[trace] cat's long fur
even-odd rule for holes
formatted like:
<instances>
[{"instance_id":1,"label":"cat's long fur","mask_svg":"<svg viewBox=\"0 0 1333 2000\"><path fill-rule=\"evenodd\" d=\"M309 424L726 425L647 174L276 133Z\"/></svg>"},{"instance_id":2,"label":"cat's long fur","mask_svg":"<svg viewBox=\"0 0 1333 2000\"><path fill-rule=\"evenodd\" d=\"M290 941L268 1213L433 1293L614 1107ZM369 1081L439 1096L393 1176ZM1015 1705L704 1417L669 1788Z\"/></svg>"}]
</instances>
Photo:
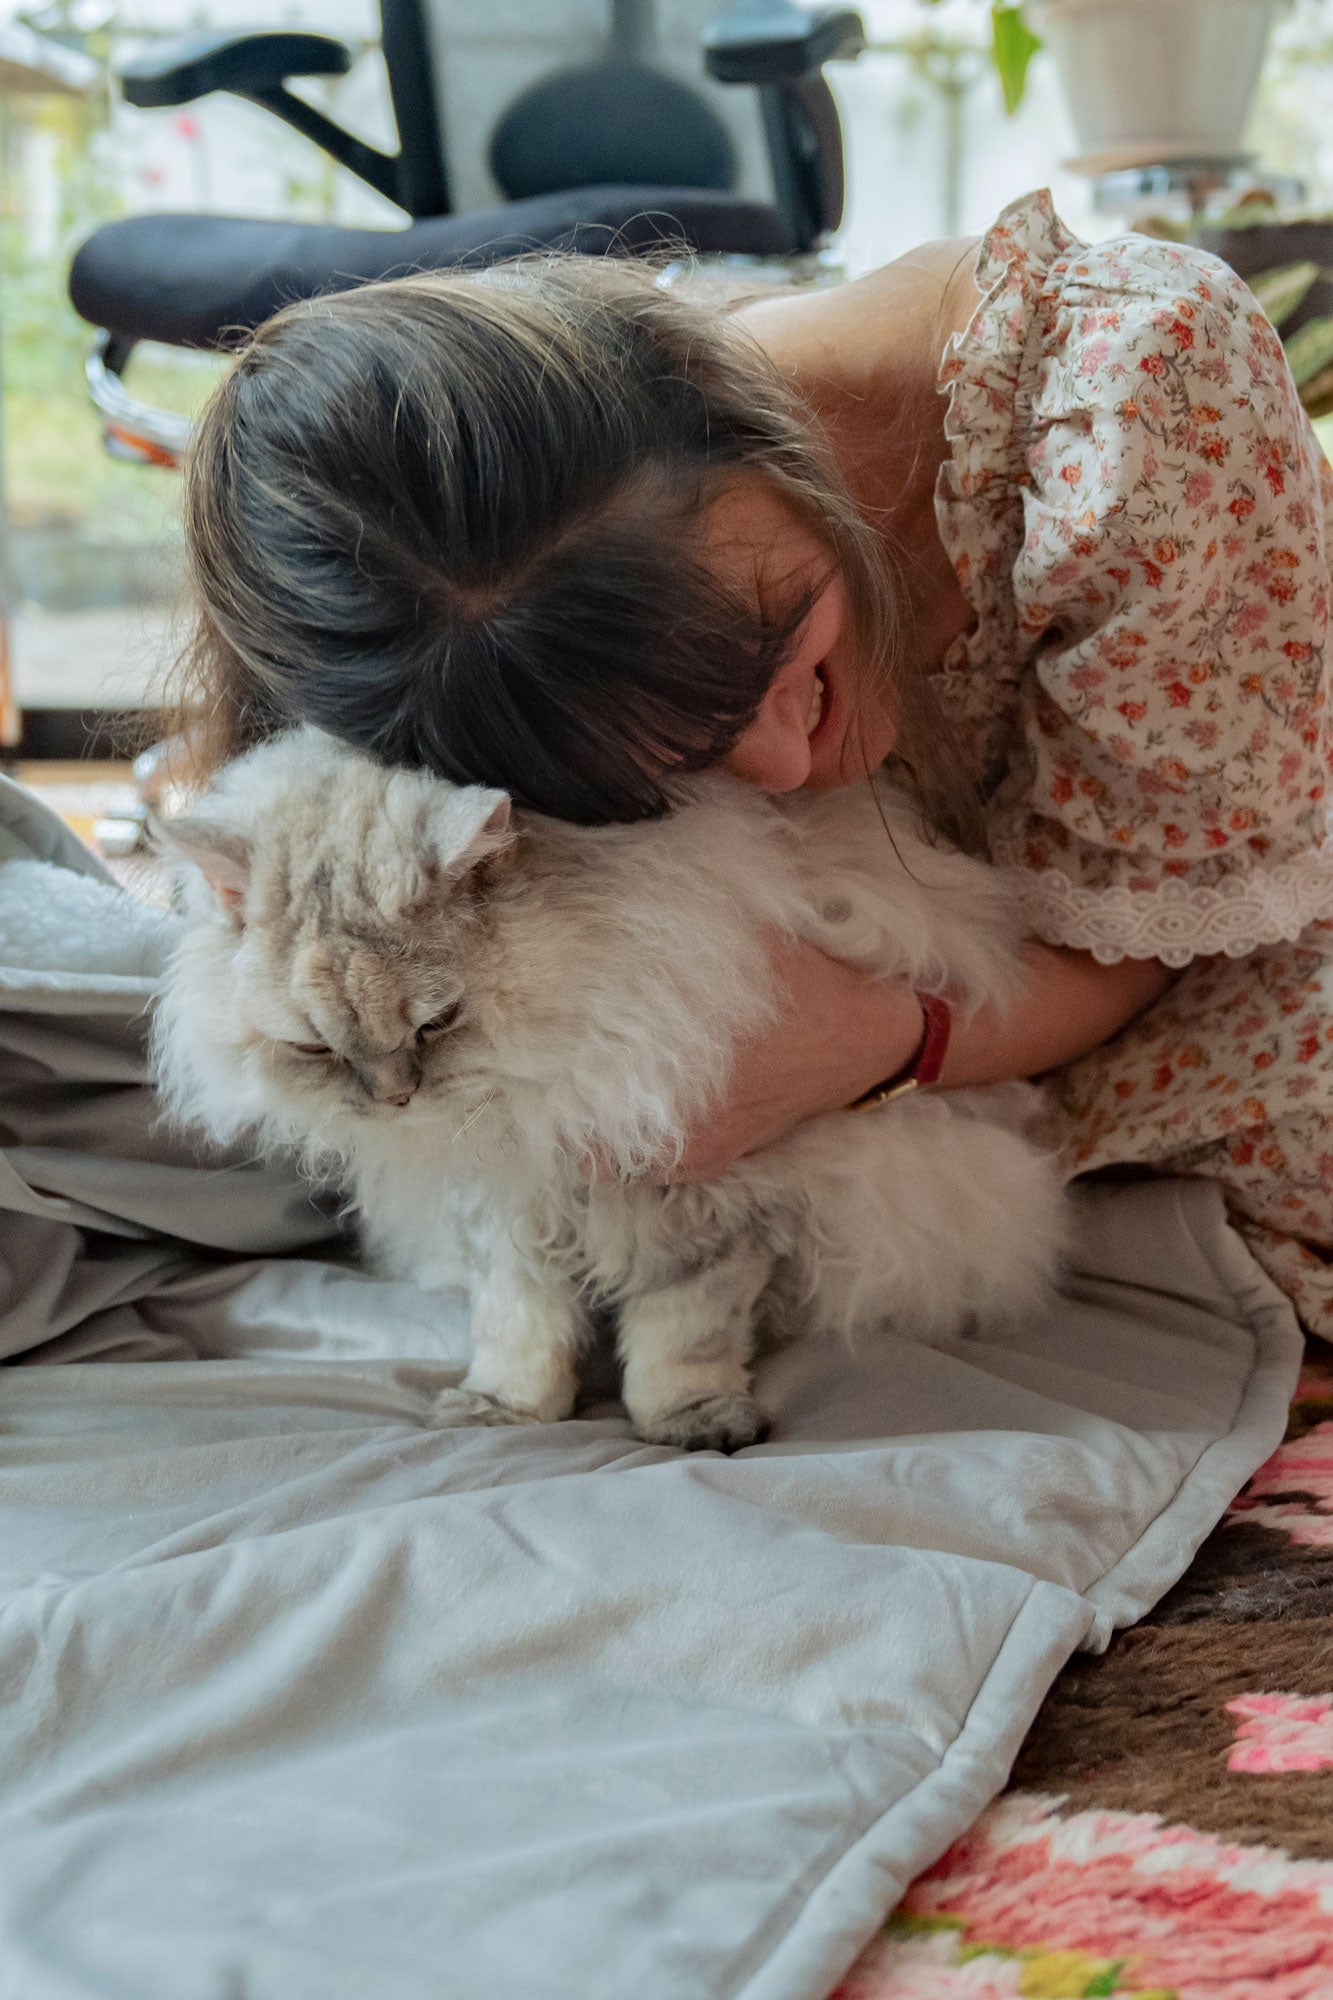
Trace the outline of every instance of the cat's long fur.
<instances>
[{"instance_id":1,"label":"cat's long fur","mask_svg":"<svg viewBox=\"0 0 1333 2000\"><path fill-rule=\"evenodd\" d=\"M627 1408L645 1438L728 1449L763 1434L748 1382L753 1341L764 1326L842 1337L886 1320L912 1339L948 1339L974 1314L1014 1315L1039 1297L1057 1251L1061 1209L1055 1170L1022 1133L1006 1092L910 1096L874 1113L821 1116L707 1184L660 1189L639 1176L670 1151L725 1080L736 1041L775 1016L772 932L796 933L855 965L977 1004L1016 992L1016 945L1002 880L988 867L923 843L900 799L860 786L778 802L723 776L695 780L681 809L665 822L588 830L509 811L505 796L382 768L309 729L261 746L224 772L197 811L164 834L184 859L185 932L165 982L154 1035L158 1076L171 1108L221 1141L244 1139L345 1179L380 1264L431 1287L469 1286L476 1358L450 1409L460 1420L557 1419L570 1411L592 1306L616 1309ZM297 1053L291 1044L319 1042L337 1058ZM611 1177L586 1182L591 1158Z\"/></svg>"}]
</instances>

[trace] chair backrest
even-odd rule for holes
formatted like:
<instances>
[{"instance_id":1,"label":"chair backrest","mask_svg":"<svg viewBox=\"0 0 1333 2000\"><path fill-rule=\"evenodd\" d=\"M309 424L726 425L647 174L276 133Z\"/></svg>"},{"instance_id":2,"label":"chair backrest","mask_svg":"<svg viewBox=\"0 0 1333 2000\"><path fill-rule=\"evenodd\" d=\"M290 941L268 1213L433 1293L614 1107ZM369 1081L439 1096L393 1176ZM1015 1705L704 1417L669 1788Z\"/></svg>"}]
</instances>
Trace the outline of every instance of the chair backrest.
<instances>
[{"instance_id":1,"label":"chair backrest","mask_svg":"<svg viewBox=\"0 0 1333 2000\"><path fill-rule=\"evenodd\" d=\"M488 156L492 176L507 199L515 200L576 187L646 184L655 186L731 190L736 176L736 154L727 127L699 91L647 64L617 56L552 73L529 86L502 114L491 135Z\"/></svg>"},{"instance_id":2,"label":"chair backrest","mask_svg":"<svg viewBox=\"0 0 1333 2000\"><path fill-rule=\"evenodd\" d=\"M692 71L687 81L639 57L655 0L616 0L617 31L609 55L587 47L570 51L593 58L550 70L550 38L541 37L536 76L508 105L488 149L495 185L486 185L481 164L496 92L479 108L457 47L438 69L440 21L463 0L381 0L381 45L399 140L394 155L372 147L287 86L290 75L346 73L352 52L329 37L278 32L192 36L122 84L135 103L184 103L210 89L228 89L263 105L420 220L495 205L495 193L516 200L584 188L707 190L767 201L778 209L787 240L794 249L811 250L842 219L843 163L840 123L820 66L858 53L865 39L859 15L839 5L804 7L795 0L738 0L731 15L709 20L716 0L675 0L676 7L698 6L700 40L672 53ZM753 145L738 151L729 132L738 104L760 117L768 184L756 186ZM512 65L522 38L508 31L485 46ZM449 141L459 111L473 126L451 161ZM474 0L466 0L470 35L476 41ZM707 101L706 90L733 116L729 122ZM492 0L500 15L516 0ZM455 196L453 165L463 166Z\"/></svg>"},{"instance_id":3,"label":"chair backrest","mask_svg":"<svg viewBox=\"0 0 1333 2000\"><path fill-rule=\"evenodd\" d=\"M521 95L558 71L601 62L611 44L611 0L604 7L554 7L546 0L444 0L381 0L386 29L391 10L398 22L415 13L423 40L432 49L431 80L436 107L434 124L453 207L465 212L490 206L497 199L497 185L487 168L492 129ZM724 0L672 0L670 44L654 44L644 34L642 58L687 89L725 127L735 158L734 185L738 194L772 202L776 196L759 93L716 84L704 75L700 46L703 29ZM399 104L395 63L386 39L385 53L395 105Z\"/></svg>"}]
</instances>

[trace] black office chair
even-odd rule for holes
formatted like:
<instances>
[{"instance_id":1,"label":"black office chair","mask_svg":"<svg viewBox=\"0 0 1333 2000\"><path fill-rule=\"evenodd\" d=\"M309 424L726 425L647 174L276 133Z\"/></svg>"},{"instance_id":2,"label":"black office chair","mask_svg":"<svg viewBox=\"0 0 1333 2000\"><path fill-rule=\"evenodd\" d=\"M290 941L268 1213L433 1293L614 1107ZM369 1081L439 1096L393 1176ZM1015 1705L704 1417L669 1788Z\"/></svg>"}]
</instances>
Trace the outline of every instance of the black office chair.
<instances>
[{"instance_id":1,"label":"black office chair","mask_svg":"<svg viewBox=\"0 0 1333 2000\"><path fill-rule=\"evenodd\" d=\"M792 259L817 249L841 219L844 195L842 129L821 67L859 54L865 40L859 15L843 7L806 8L787 0L743 0L703 34L704 66L718 82L757 87L774 186L773 202L742 199L734 192L735 162L726 128L700 96L669 77L623 56L541 80L505 112L491 139L490 166L509 201L473 214L451 214L444 139L421 0L381 0L382 47L399 144L393 155L362 142L287 88L292 77L346 74L353 52L331 37L301 32L197 35L160 46L124 67L120 83L127 102L143 107L178 106L220 89L264 106L408 213L407 227L387 230L188 214L149 214L104 225L73 258L69 293L78 312L98 329L87 370L109 449L140 461L175 464L188 436L189 420L133 400L121 379L135 345L144 339L197 349L225 349L290 301L406 272L489 263L534 246L629 254L675 240L703 254Z\"/></svg>"}]
</instances>

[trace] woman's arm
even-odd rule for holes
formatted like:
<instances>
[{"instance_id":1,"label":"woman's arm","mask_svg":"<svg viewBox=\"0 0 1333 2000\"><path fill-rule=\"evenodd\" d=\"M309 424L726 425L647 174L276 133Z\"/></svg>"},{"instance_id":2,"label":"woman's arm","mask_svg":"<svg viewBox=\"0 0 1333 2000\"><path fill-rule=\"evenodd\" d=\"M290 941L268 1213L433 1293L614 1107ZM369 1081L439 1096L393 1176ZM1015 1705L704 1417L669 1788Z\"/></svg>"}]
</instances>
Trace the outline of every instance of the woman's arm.
<instances>
[{"instance_id":1,"label":"woman's arm","mask_svg":"<svg viewBox=\"0 0 1333 2000\"><path fill-rule=\"evenodd\" d=\"M663 1179L704 1180L812 1116L844 1107L910 1062L921 1039L922 1011L910 987L874 981L804 944L784 948L783 976L789 1001L783 1017L769 1032L739 1050L726 1100L691 1136L681 1160ZM1165 990L1175 975L1154 959L1101 966L1086 953L1035 944L1027 948L1029 980L1023 999L1007 1013L986 1008L970 1019L957 1018L941 1080L944 1086L973 1085L1041 1074L1099 1046Z\"/></svg>"},{"instance_id":2,"label":"woman's arm","mask_svg":"<svg viewBox=\"0 0 1333 2000\"><path fill-rule=\"evenodd\" d=\"M1165 991L1176 975L1157 960L1123 960L1111 965L1099 964L1089 953L1032 943L1025 951L1030 980L1022 1001L1007 1013L984 1008L970 1020L956 1020L940 1082L947 1086L975 1085L1042 1074L1098 1047Z\"/></svg>"}]
</instances>

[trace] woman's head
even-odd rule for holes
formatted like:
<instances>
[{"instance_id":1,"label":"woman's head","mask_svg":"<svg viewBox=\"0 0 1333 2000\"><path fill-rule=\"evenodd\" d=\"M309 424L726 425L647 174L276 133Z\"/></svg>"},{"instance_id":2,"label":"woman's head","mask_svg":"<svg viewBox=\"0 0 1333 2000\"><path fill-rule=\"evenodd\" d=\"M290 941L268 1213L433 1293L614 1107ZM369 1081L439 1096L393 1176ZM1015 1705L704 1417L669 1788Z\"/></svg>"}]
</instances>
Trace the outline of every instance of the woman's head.
<instances>
[{"instance_id":1,"label":"woman's head","mask_svg":"<svg viewBox=\"0 0 1333 2000\"><path fill-rule=\"evenodd\" d=\"M896 715L904 752L929 766L917 696L895 684L894 594L881 547L851 500L817 428L757 346L730 324L654 284L652 270L621 260L546 256L478 272L408 278L290 307L256 334L204 414L186 475L186 518L199 621L191 658L194 697L221 757L300 719L388 760L504 788L535 809L586 823L649 816L669 809L674 777L722 762L773 787L857 777L889 749Z\"/></svg>"}]
</instances>

